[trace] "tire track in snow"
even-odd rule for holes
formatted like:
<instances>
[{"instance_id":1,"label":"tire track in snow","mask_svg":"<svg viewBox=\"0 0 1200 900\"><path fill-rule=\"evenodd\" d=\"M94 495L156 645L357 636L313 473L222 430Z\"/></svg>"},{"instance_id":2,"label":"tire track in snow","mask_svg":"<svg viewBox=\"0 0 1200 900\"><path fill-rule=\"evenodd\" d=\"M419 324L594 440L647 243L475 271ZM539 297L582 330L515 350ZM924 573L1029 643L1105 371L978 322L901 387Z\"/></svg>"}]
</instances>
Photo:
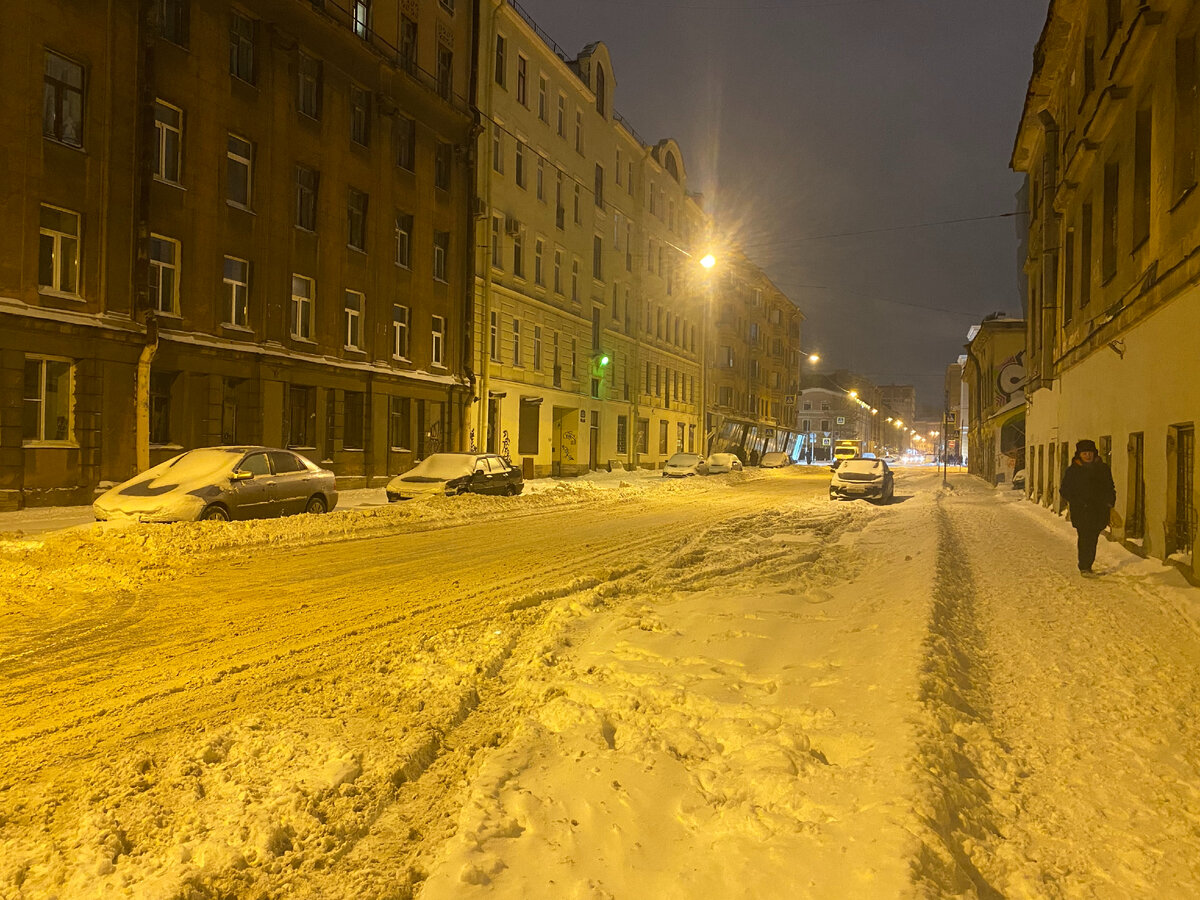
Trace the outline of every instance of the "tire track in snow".
<instances>
[{"instance_id":1,"label":"tire track in snow","mask_svg":"<svg viewBox=\"0 0 1200 900\"><path fill-rule=\"evenodd\" d=\"M989 862L981 850L990 844L998 829L986 770L980 757L1003 752L990 730L989 676L985 640L976 617L976 588L964 544L944 506L944 496L939 494L936 510L938 536L936 572L920 693L923 711L916 763L922 786L917 812L925 828L918 857L913 861L912 874L920 895L937 897L970 894L986 899L1003 896L989 881Z\"/></svg>"}]
</instances>

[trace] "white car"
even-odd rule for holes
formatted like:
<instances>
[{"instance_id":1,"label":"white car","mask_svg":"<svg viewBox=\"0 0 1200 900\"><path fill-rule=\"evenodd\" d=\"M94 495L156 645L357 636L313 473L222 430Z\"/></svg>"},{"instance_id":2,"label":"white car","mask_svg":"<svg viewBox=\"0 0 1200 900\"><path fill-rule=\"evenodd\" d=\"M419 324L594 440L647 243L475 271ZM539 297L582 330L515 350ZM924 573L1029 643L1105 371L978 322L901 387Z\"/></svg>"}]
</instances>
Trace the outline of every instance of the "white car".
<instances>
[{"instance_id":1,"label":"white car","mask_svg":"<svg viewBox=\"0 0 1200 900\"><path fill-rule=\"evenodd\" d=\"M694 453L681 453L672 454L665 464L662 473L663 477L686 477L700 474L703 464L701 457Z\"/></svg>"},{"instance_id":2,"label":"white car","mask_svg":"<svg viewBox=\"0 0 1200 900\"><path fill-rule=\"evenodd\" d=\"M96 520L124 519L145 522L164 522L261 518L301 513L323 513L337 505L335 475L290 450L250 446L196 448L178 455L105 492L92 504Z\"/></svg>"},{"instance_id":3,"label":"white car","mask_svg":"<svg viewBox=\"0 0 1200 900\"><path fill-rule=\"evenodd\" d=\"M780 468L789 466L793 464L791 457L787 453L781 452L768 452L763 455L759 464L761 468Z\"/></svg>"},{"instance_id":4,"label":"white car","mask_svg":"<svg viewBox=\"0 0 1200 900\"><path fill-rule=\"evenodd\" d=\"M523 477L521 471L496 454L480 454L461 452L445 452L432 454L408 471L391 479L385 488L389 502L433 496L451 496L468 493L509 496L520 494L523 489Z\"/></svg>"},{"instance_id":5,"label":"white car","mask_svg":"<svg viewBox=\"0 0 1200 900\"><path fill-rule=\"evenodd\" d=\"M704 461L704 474L712 475L743 471L743 466L739 458L734 453L713 453Z\"/></svg>"},{"instance_id":6,"label":"white car","mask_svg":"<svg viewBox=\"0 0 1200 900\"><path fill-rule=\"evenodd\" d=\"M830 501L841 498L856 499L876 499L882 503L890 502L894 496L894 476L884 459L855 458L841 461L833 470L829 491Z\"/></svg>"}]
</instances>

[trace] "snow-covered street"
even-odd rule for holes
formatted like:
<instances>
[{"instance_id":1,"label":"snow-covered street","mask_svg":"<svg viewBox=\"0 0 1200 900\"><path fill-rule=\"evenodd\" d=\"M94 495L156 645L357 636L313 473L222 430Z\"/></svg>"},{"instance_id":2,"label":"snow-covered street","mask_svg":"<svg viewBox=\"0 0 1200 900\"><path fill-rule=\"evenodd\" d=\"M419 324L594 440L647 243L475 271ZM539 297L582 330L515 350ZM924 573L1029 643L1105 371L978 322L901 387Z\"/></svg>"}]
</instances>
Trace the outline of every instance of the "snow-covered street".
<instances>
[{"instance_id":1,"label":"snow-covered street","mask_svg":"<svg viewBox=\"0 0 1200 900\"><path fill-rule=\"evenodd\" d=\"M896 503L829 502L827 470L799 468L674 481L631 474L533 484L524 497L423 501L262 522L88 528L0 537L0 898L640 898L1059 897L1164 898L1200 896L1200 594L1174 570L1101 540L1098 579L1078 576L1070 524L1049 512L959 473L948 491L933 469L898 470Z\"/></svg>"}]
</instances>

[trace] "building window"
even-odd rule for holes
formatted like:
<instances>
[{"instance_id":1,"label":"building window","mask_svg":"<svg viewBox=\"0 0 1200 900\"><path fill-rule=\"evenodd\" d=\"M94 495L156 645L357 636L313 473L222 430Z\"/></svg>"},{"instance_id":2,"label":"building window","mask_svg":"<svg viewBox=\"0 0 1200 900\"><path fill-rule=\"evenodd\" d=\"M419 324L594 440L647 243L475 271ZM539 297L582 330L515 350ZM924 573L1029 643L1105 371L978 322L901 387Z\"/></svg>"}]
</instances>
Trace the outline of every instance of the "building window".
<instances>
[{"instance_id":1,"label":"building window","mask_svg":"<svg viewBox=\"0 0 1200 900\"><path fill-rule=\"evenodd\" d=\"M452 77L453 55L451 49L439 45L437 61L437 92L443 99L450 100L453 91Z\"/></svg>"},{"instance_id":2,"label":"building window","mask_svg":"<svg viewBox=\"0 0 1200 900\"><path fill-rule=\"evenodd\" d=\"M561 278L563 259L563 252L557 248L554 253L553 276L553 290L558 294L562 295L562 276Z\"/></svg>"},{"instance_id":3,"label":"building window","mask_svg":"<svg viewBox=\"0 0 1200 900\"><path fill-rule=\"evenodd\" d=\"M252 193L252 170L253 148L251 142L237 135L229 134L227 138L227 198L229 202L247 209L251 207Z\"/></svg>"},{"instance_id":4,"label":"building window","mask_svg":"<svg viewBox=\"0 0 1200 900\"><path fill-rule=\"evenodd\" d=\"M369 38L370 30L370 0L354 0L352 7L352 25L354 33L357 37L365 40Z\"/></svg>"},{"instance_id":5,"label":"building window","mask_svg":"<svg viewBox=\"0 0 1200 900\"><path fill-rule=\"evenodd\" d=\"M316 170L302 166L296 166L296 226L309 231L315 231L319 174Z\"/></svg>"},{"instance_id":6,"label":"building window","mask_svg":"<svg viewBox=\"0 0 1200 900\"><path fill-rule=\"evenodd\" d=\"M300 52L298 70L298 112L313 119L320 119L322 110L323 82L322 61Z\"/></svg>"},{"instance_id":7,"label":"building window","mask_svg":"<svg viewBox=\"0 0 1200 900\"><path fill-rule=\"evenodd\" d=\"M39 289L78 296L80 287L79 276L80 245L80 217L78 213L51 206L41 205L39 220Z\"/></svg>"},{"instance_id":8,"label":"building window","mask_svg":"<svg viewBox=\"0 0 1200 900\"><path fill-rule=\"evenodd\" d=\"M447 282L447 259L449 248L449 232L435 232L433 246L434 253L433 270L433 275L436 281Z\"/></svg>"},{"instance_id":9,"label":"building window","mask_svg":"<svg viewBox=\"0 0 1200 900\"><path fill-rule=\"evenodd\" d=\"M577 109L575 119L575 138L574 142L576 151L583 154L583 115L581 110Z\"/></svg>"},{"instance_id":10,"label":"building window","mask_svg":"<svg viewBox=\"0 0 1200 900\"><path fill-rule=\"evenodd\" d=\"M346 289L344 303L345 349L362 350L362 320L364 309L364 294Z\"/></svg>"},{"instance_id":11,"label":"building window","mask_svg":"<svg viewBox=\"0 0 1200 900\"><path fill-rule=\"evenodd\" d=\"M595 88L595 106L596 110L601 116L605 116L606 106L606 79L605 72L602 66L597 65L596 69Z\"/></svg>"},{"instance_id":12,"label":"building window","mask_svg":"<svg viewBox=\"0 0 1200 900\"><path fill-rule=\"evenodd\" d=\"M409 351L409 337L410 311L407 306L395 304L393 308L392 331L393 342L392 355L395 359L404 360L408 359Z\"/></svg>"},{"instance_id":13,"label":"building window","mask_svg":"<svg viewBox=\"0 0 1200 900\"><path fill-rule=\"evenodd\" d=\"M499 174L503 174L504 168L502 132L498 126L494 126L492 144L492 162L493 170Z\"/></svg>"},{"instance_id":14,"label":"building window","mask_svg":"<svg viewBox=\"0 0 1200 900\"><path fill-rule=\"evenodd\" d=\"M232 12L230 22L230 74L248 83L253 84L255 75L254 64L255 22L236 12Z\"/></svg>"},{"instance_id":15,"label":"building window","mask_svg":"<svg viewBox=\"0 0 1200 900\"><path fill-rule=\"evenodd\" d=\"M489 334L489 357L492 362L500 362L499 338L499 315L498 311L490 311Z\"/></svg>"},{"instance_id":16,"label":"building window","mask_svg":"<svg viewBox=\"0 0 1200 900\"><path fill-rule=\"evenodd\" d=\"M594 235L593 240L593 277L597 280L602 280L603 276L603 270L602 263L603 253L602 238L598 235Z\"/></svg>"},{"instance_id":17,"label":"building window","mask_svg":"<svg viewBox=\"0 0 1200 900\"><path fill-rule=\"evenodd\" d=\"M187 48L189 40L189 16L190 0L159 0L158 6L159 12L159 36L181 47Z\"/></svg>"},{"instance_id":18,"label":"building window","mask_svg":"<svg viewBox=\"0 0 1200 900\"><path fill-rule=\"evenodd\" d=\"M534 258L534 281L536 285L544 286L543 258L544 252L544 241L540 238L535 239Z\"/></svg>"},{"instance_id":19,"label":"building window","mask_svg":"<svg viewBox=\"0 0 1200 900\"><path fill-rule=\"evenodd\" d=\"M519 55L517 63L517 80L516 85L517 101L523 106L528 106L528 99L527 95L528 91L528 60L524 57Z\"/></svg>"},{"instance_id":20,"label":"building window","mask_svg":"<svg viewBox=\"0 0 1200 900\"><path fill-rule=\"evenodd\" d=\"M559 137L565 137L565 116L566 100L564 95L559 94L557 102L557 119L556 132Z\"/></svg>"},{"instance_id":21,"label":"building window","mask_svg":"<svg viewBox=\"0 0 1200 900\"><path fill-rule=\"evenodd\" d=\"M594 201L596 206L602 208L604 203L603 197L604 193L604 169L598 162L595 166L594 189Z\"/></svg>"},{"instance_id":22,"label":"building window","mask_svg":"<svg viewBox=\"0 0 1200 900\"><path fill-rule=\"evenodd\" d=\"M149 383L149 443L153 445L164 445L171 442L171 397L175 373L167 372L151 372Z\"/></svg>"},{"instance_id":23,"label":"building window","mask_svg":"<svg viewBox=\"0 0 1200 900\"><path fill-rule=\"evenodd\" d=\"M350 188L348 192L348 246L361 251L366 251L366 237L368 197L366 193Z\"/></svg>"},{"instance_id":24,"label":"building window","mask_svg":"<svg viewBox=\"0 0 1200 900\"><path fill-rule=\"evenodd\" d=\"M526 146L523 142L518 140L516 143L514 174L516 185L522 189L526 188L525 165L525 154Z\"/></svg>"},{"instance_id":25,"label":"building window","mask_svg":"<svg viewBox=\"0 0 1200 900\"><path fill-rule=\"evenodd\" d=\"M415 171L416 147L416 131L415 120L399 114L395 119L394 130L396 153L396 165L408 171Z\"/></svg>"},{"instance_id":26,"label":"building window","mask_svg":"<svg viewBox=\"0 0 1200 900\"><path fill-rule=\"evenodd\" d=\"M537 160L536 173L536 196L539 201L545 202L544 182L545 168L545 160L540 155Z\"/></svg>"},{"instance_id":27,"label":"building window","mask_svg":"<svg viewBox=\"0 0 1200 900\"><path fill-rule=\"evenodd\" d=\"M669 436L669 423L665 420L660 420L659 425L659 455L666 455L668 452Z\"/></svg>"},{"instance_id":28,"label":"building window","mask_svg":"<svg viewBox=\"0 0 1200 900\"><path fill-rule=\"evenodd\" d=\"M401 19L399 53L399 64L404 71L412 75L417 73L417 25L416 21L402 14Z\"/></svg>"},{"instance_id":29,"label":"building window","mask_svg":"<svg viewBox=\"0 0 1200 900\"><path fill-rule=\"evenodd\" d=\"M150 238L150 302L151 308L166 314L177 315L179 311L178 296L178 276L180 245L176 240L158 235L152 234Z\"/></svg>"},{"instance_id":30,"label":"building window","mask_svg":"<svg viewBox=\"0 0 1200 900\"><path fill-rule=\"evenodd\" d=\"M243 259L226 256L224 260L223 273L223 282L226 294L226 324L241 327L248 327L248 319L249 262Z\"/></svg>"},{"instance_id":31,"label":"building window","mask_svg":"<svg viewBox=\"0 0 1200 900\"><path fill-rule=\"evenodd\" d=\"M579 261L576 259L572 261L571 286L571 299L577 303L579 300Z\"/></svg>"},{"instance_id":32,"label":"building window","mask_svg":"<svg viewBox=\"0 0 1200 900\"><path fill-rule=\"evenodd\" d=\"M73 442L73 397L74 363L69 359L26 356L24 363L24 395L22 433L23 443Z\"/></svg>"},{"instance_id":33,"label":"building window","mask_svg":"<svg viewBox=\"0 0 1200 900\"><path fill-rule=\"evenodd\" d=\"M628 450L628 417L623 415L617 416L616 437L616 452L619 454L625 454Z\"/></svg>"},{"instance_id":34,"label":"building window","mask_svg":"<svg viewBox=\"0 0 1200 900\"><path fill-rule=\"evenodd\" d=\"M435 149L434 183L436 188L448 191L451 185L451 164L452 148L450 144L445 142L438 142Z\"/></svg>"},{"instance_id":35,"label":"building window","mask_svg":"<svg viewBox=\"0 0 1200 900\"><path fill-rule=\"evenodd\" d=\"M411 235L413 227L413 215L404 213L396 213L394 234L395 246L395 264L409 269L411 262Z\"/></svg>"},{"instance_id":36,"label":"building window","mask_svg":"<svg viewBox=\"0 0 1200 900\"><path fill-rule=\"evenodd\" d=\"M493 268L502 269L502 233L504 217L501 215L493 215L491 221L491 264Z\"/></svg>"},{"instance_id":37,"label":"building window","mask_svg":"<svg viewBox=\"0 0 1200 900\"><path fill-rule=\"evenodd\" d=\"M523 235L519 229L513 236L513 273L515 277L524 278Z\"/></svg>"},{"instance_id":38,"label":"building window","mask_svg":"<svg viewBox=\"0 0 1200 900\"><path fill-rule=\"evenodd\" d=\"M180 183L182 142L182 110L161 100L156 100L154 112L155 116L156 152L154 175L161 180L174 184Z\"/></svg>"},{"instance_id":39,"label":"building window","mask_svg":"<svg viewBox=\"0 0 1200 900\"><path fill-rule=\"evenodd\" d=\"M502 35L497 35L495 47L494 70L494 80L497 85L504 87L506 80L506 61L507 39Z\"/></svg>"},{"instance_id":40,"label":"building window","mask_svg":"<svg viewBox=\"0 0 1200 900\"><path fill-rule=\"evenodd\" d=\"M43 136L76 148L82 146L83 102L84 78L82 65L47 49L44 61Z\"/></svg>"},{"instance_id":41,"label":"building window","mask_svg":"<svg viewBox=\"0 0 1200 900\"><path fill-rule=\"evenodd\" d=\"M570 353L570 360L571 378L577 378L577 340L573 337L571 340Z\"/></svg>"},{"instance_id":42,"label":"building window","mask_svg":"<svg viewBox=\"0 0 1200 900\"><path fill-rule=\"evenodd\" d=\"M342 448L348 450L362 450L365 445L365 393L357 391L345 391L343 395L343 435Z\"/></svg>"},{"instance_id":43,"label":"building window","mask_svg":"<svg viewBox=\"0 0 1200 900\"><path fill-rule=\"evenodd\" d=\"M350 84L350 108L351 138L352 142L364 147L369 146L370 130L370 92L358 85Z\"/></svg>"},{"instance_id":44,"label":"building window","mask_svg":"<svg viewBox=\"0 0 1200 900\"><path fill-rule=\"evenodd\" d=\"M1102 252L1102 279L1105 283L1115 276L1117 267L1118 229L1118 206L1120 171L1118 161L1114 160L1105 165L1104 170L1102 235L1101 234Z\"/></svg>"},{"instance_id":45,"label":"building window","mask_svg":"<svg viewBox=\"0 0 1200 900\"><path fill-rule=\"evenodd\" d=\"M392 450L406 450L409 442L411 400L406 397L389 397L389 445Z\"/></svg>"},{"instance_id":46,"label":"building window","mask_svg":"<svg viewBox=\"0 0 1200 900\"><path fill-rule=\"evenodd\" d=\"M540 370L542 366L542 351L543 343L541 326L535 324L533 334L533 369Z\"/></svg>"},{"instance_id":47,"label":"building window","mask_svg":"<svg viewBox=\"0 0 1200 900\"><path fill-rule=\"evenodd\" d=\"M548 120L548 84L545 76L539 75L538 101L537 110L538 119L546 123Z\"/></svg>"},{"instance_id":48,"label":"building window","mask_svg":"<svg viewBox=\"0 0 1200 900\"><path fill-rule=\"evenodd\" d=\"M521 331L521 320L515 317L512 321L512 366L521 366L522 362Z\"/></svg>"},{"instance_id":49,"label":"building window","mask_svg":"<svg viewBox=\"0 0 1200 900\"><path fill-rule=\"evenodd\" d=\"M581 185L575 182L574 189L573 220L576 225L581 225Z\"/></svg>"},{"instance_id":50,"label":"building window","mask_svg":"<svg viewBox=\"0 0 1200 900\"><path fill-rule=\"evenodd\" d=\"M301 340L310 341L312 337L313 308L315 300L315 285L313 279L304 276L293 274L292 281L290 311L290 333L292 337Z\"/></svg>"},{"instance_id":51,"label":"building window","mask_svg":"<svg viewBox=\"0 0 1200 900\"><path fill-rule=\"evenodd\" d=\"M444 365L445 339L445 318L434 314L432 318L431 341L431 364L438 366Z\"/></svg>"}]
</instances>

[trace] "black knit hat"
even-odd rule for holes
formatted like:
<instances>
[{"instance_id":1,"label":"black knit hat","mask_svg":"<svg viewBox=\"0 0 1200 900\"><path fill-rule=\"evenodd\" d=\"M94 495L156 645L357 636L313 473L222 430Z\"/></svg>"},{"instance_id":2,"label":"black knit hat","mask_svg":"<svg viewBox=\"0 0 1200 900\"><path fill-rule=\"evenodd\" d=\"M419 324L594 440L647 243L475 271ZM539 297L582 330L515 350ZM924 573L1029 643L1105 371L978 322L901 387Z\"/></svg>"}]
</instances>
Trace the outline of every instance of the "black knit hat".
<instances>
[{"instance_id":1,"label":"black knit hat","mask_svg":"<svg viewBox=\"0 0 1200 900\"><path fill-rule=\"evenodd\" d=\"M1089 439L1084 439L1077 442L1075 450L1076 455L1086 451L1098 453L1098 449L1095 443Z\"/></svg>"}]
</instances>

